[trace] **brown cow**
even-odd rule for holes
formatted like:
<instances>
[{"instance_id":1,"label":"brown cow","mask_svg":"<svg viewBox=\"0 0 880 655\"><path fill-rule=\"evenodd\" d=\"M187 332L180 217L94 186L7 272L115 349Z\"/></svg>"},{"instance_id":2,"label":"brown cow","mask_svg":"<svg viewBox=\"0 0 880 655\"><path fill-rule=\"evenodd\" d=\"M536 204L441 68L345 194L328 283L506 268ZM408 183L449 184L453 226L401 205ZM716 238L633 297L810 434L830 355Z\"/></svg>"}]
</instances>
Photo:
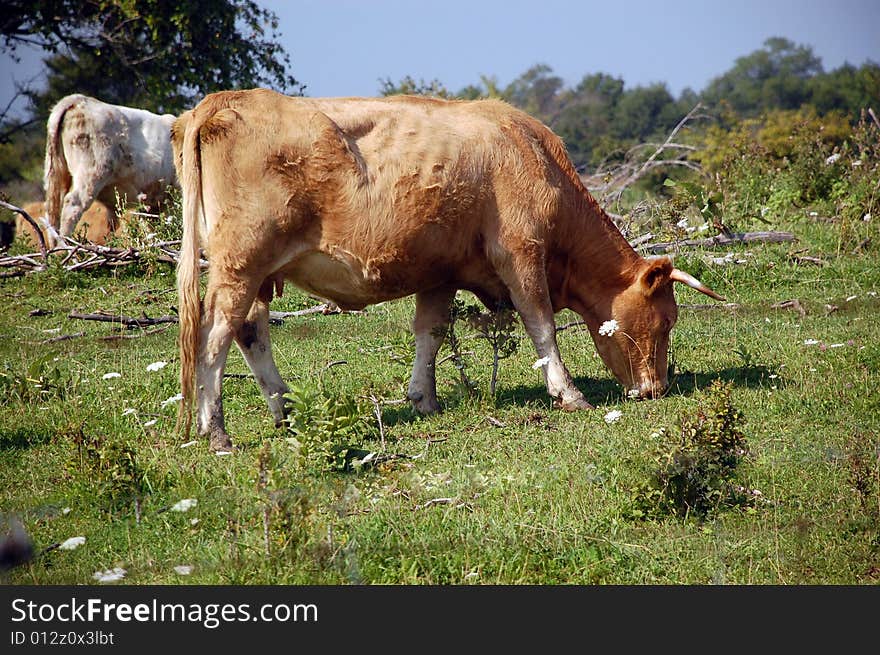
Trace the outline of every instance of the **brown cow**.
<instances>
[{"instance_id":1,"label":"brown cow","mask_svg":"<svg viewBox=\"0 0 880 655\"><path fill-rule=\"evenodd\" d=\"M100 245L105 245L108 236L114 232L117 220L115 214L102 203L96 199L82 215L72 234L83 232L87 240ZM48 244L54 241L54 237L48 227L48 219L46 215L44 202L30 202L21 207L40 225L44 238ZM36 246L38 242L32 225L19 214L16 214L16 238L29 245Z\"/></svg>"},{"instance_id":2,"label":"brown cow","mask_svg":"<svg viewBox=\"0 0 880 655\"><path fill-rule=\"evenodd\" d=\"M669 258L645 259L636 253L582 184L557 136L537 120L498 100L450 101L412 97L318 99L289 97L261 89L211 94L175 122L171 139L184 199L183 238L178 274L182 394L180 422L187 431L196 393L198 430L217 451L233 445L225 429L221 384L228 348L234 339L243 353L277 422L284 418L284 384L270 352L267 305L284 280L348 309L416 294L414 329L416 354L407 395L420 413L438 411L434 365L456 289L472 290L491 309L507 301L515 306L535 347L549 394L566 411L592 407L574 384L557 348L554 314L567 307L582 315L603 360L622 384L643 396L656 396L666 388L668 335L677 317L672 281L681 281L716 299L721 298L694 278L674 268ZM211 262L204 302L199 299L199 241L204 242ZM608 336L602 324L613 319L618 329Z\"/></svg>"}]
</instances>

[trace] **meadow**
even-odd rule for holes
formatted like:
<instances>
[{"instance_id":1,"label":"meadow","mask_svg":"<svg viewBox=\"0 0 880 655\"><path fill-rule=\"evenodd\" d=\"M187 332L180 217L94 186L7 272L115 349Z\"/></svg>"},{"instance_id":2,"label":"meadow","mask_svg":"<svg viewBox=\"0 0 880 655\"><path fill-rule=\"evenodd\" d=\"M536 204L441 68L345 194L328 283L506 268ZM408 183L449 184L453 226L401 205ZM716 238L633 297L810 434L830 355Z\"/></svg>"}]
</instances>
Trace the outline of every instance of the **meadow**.
<instances>
[{"instance_id":1,"label":"meadow","mask_svg":"<svg viewBox=\"0 0 880 655\"><path fill-rule=\"evenodd\" d=\"M177 434L177 325L134 328L68 318L69 313L104 311L137 317L175 314L174 267L157 261L109 270L67 272L58 266L0 283L0 514L17 517L34 541L35 558L3 575L8 584L93 584L103 579L131 584L876 584L880 577L880 322L880 259L875 248L852 246L878 236L874 221L847 223L798 209L774 226L795 232L796 243L748 244L722 250L682 250L674 261L728 299L718 304L683 286L676 291L681 313L671 340L672 384L664 398L631 401L599 360L588 332L569 311L557 316L562 355L594 410L569 414L553 408L533 363L536 355L519 322L508 328L516 350L498 363L497 393L491 395L492 346L464 321L456 322L454 348L444 345L437 374L441 414L421 418L403 401L414 350L411 334L412 298L386 303L359 312L291 316L271 328L275 356L296 408L287 427L276 429L242 357L232 349L225 382L226 423L238 446L232 455L213 454L204 440ZM718 441L733 435L735 446L706 469L685 446L700 428ZM318 301L289 288L271 309L290 312L314 306ZM678 469L678 495L671 493L670 464Z\"/></svg>"}]
</instances>

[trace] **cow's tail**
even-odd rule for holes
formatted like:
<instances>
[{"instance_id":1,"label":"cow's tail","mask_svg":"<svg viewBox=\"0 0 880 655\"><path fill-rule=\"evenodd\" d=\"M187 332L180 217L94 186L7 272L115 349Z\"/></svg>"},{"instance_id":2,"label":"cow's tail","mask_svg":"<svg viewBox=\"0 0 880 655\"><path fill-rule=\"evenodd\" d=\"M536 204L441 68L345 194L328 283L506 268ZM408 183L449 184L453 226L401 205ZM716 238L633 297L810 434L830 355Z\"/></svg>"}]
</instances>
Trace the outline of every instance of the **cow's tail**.
<instances>
[{"instance_id":1,"label":"cow's tail","mask_svg":"<svg viewBox=\"0 0 880 655\"><path fill-rule=\"evenodd\" d=\"M183 200L182 237L177 273L179 332L181 402L179 406L177 429L188 438L191 430L197 360L200 346L200 330L202 311L199 282L200 266L200 237L202 218L202 190L200 144L199 134L201 125L193 112L186 112L177 120L172 131L172 140Z\"/></svg>"},{"instance_id":2,"label":"cow's tail","mask_svg":"<svg viewBox=\"0 0 880 655\"><path fill-rule=\"evenodd\" d=\"M46 198L46 215L51 226L57 231L60 227L60 219L64 196L70 188L71 177L64 153L61 138L62 127L65 114L72 106L84 99L83 95L76 94L65 97L54 106L47 122L47 134L44 169L44 190Z\"/></svg>"}]
</instances>

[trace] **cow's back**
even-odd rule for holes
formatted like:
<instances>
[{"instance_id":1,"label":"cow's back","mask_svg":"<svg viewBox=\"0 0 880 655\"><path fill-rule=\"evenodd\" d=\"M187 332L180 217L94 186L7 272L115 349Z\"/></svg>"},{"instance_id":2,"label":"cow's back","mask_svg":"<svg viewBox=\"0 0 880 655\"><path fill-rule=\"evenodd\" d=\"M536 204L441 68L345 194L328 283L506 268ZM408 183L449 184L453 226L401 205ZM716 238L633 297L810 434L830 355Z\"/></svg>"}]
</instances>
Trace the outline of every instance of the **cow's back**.
<instances>
[{"instance_id":1,"label":"cow's back","mask_svg":"<svg viewBox=\"0 0 880 655\"><path fill-rule=\"evenodd\" d=\"M543 239L559 207L559 194L566 177L545 141L544 127L519 111L500 101L458 102L409 97L312 99L289 97L265 90L214 93L178 121L174 146L180 151L185 124L198 130L209 248L236 251L231 257L261 259L260 270L279 270L303 288L354 307L405 295L449 281L463 288L501 289L489 260L500 231L517 231L524 241Z\"/></svg>"}]
</instances>

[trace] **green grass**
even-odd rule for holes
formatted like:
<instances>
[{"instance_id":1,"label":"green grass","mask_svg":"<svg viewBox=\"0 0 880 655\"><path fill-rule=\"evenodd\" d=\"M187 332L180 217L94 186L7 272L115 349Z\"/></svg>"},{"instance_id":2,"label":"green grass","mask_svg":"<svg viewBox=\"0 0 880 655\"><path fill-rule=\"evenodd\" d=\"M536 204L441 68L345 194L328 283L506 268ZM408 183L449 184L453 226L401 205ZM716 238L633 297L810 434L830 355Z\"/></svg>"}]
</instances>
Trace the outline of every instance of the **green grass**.
<instances>
[{"instance_id":1,"label":"green grass","mask_svg":"<svg viewBox=\"0 0 880 655\"><path fill-rule=\"evenodd\" d=\"M797 245L755 245L737 251L746 264L706 265L704 253L680 254L676 261L738 306L690 309L708 299L682 286L676 290L682 313L671 340L677 372L670 393L656 401L630 402L602 364L583 327L560 332L562 356L596 411L571 414L552 409L524 333L517 354L501 362L496 399L488 398L491 353L484 341L465 337L469 376L478 383L480 395L465 394L451 361L437 369L442 414L422 419L403 403L382 405L385 451L409 456L372 467L342 473L303 465L283 430L277 431L238 351L230 356L224 393L227 425L239 448L232 456L215 456L202 440L185 449L174 429L176 405L161 402L177 393L176 326L132 339L105 340L119 332L107 324L67 319L70 309L156 316L171 313L176 300L172 270L63 274L54 270L0 283L0 512L18 516L35 542L37 558L5 575L10 584L90 584L95 571L121 566L131 584L557 584L875 584L880 578L880 294L880 259L875 248L855 256L839 243L837 226L802 222L788 226L800 237ZM277 362L286 380L362 402L366 418L358 446L378 452L383 448L369 396L388 401L403 399L414 349L409 331L413 302L406 298L354 314L305 316L271 328ZM707 516L632 518L633 489L651 477L658 429L676 430L681 418L697 415L715 378L731 383L733 404L742 414L750 452L735 472L739 483L762 494L750 507L722 507ZM314 301L289 289L272 309L287 310L310 306ZM787 256L802 247L828 262L826 266L798 265ZM74 535L86 537L76 550L46 549ZM199 502L186 513L169 509L186 497ZM806 314L772 304L797 298ZM621 419L608 425L603 418L610 409L622 410ZM137 471L125 473L123 451L133 456ZM51 344L48 338L80 332L85 336ZM873 224L864 224L861 235L879 239ZM178 564L194 567L187 577L174 572ZM150 373L148 363L165 360L166 367ZM577 318L567 312L557 317L560 324ZM52 314L28 316L37 307Z\"/></svg>"}]
</instances>

